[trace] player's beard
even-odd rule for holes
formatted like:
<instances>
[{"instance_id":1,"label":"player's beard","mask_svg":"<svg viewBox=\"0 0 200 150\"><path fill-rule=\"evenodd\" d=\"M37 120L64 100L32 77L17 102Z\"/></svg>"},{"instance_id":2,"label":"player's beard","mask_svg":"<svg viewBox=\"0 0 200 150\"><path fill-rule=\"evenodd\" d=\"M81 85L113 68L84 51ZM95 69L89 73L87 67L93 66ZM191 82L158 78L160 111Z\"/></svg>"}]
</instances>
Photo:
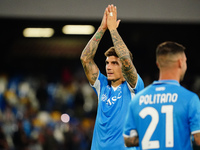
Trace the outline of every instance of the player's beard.
<instances>
[{"instance_id":1,"label":"player's beard","mask_svg":"<svg viewBox=\"0 0 200 150\"><path fill-rule=\"evenodd\" d=\"M186 71L180 76L180 81L183 81Z\"/></svg>"},{"instance_id":2,"label":"player's beard","mask_svg":"<svg viewBox=\"0 0 200 150\"><path fill-rule=\"evenodd\" d=\"M180 81L183 81L184 77L185 74L184 74L180 77Z\"/></svg>"},{"instance_id":3,"label":"player's beard","mask_svg":"<svg viewBox=\"0 0 200 150\"><path fill-rule=\"evenodd\" d=\"M120 80L120 78L114 79L109 79L108 77L108 80L112 82L116 82L116 81Z\"/></svg>"}]
</instances>

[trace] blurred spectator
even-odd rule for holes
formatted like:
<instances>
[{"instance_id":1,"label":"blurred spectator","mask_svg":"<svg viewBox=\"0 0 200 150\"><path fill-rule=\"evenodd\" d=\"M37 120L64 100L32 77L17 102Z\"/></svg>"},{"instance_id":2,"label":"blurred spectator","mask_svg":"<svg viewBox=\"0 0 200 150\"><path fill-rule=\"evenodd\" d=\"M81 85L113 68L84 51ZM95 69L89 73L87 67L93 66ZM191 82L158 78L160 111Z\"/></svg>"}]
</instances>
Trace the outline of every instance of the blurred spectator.
<instances>
[{"instance_id":1,"label":"blurred spectator","mask_svg":"<svg viewBox=\"0 0 200 150\"><path fill-rule=\"evenodd\" d=\"M7 78L6 75L1 75L0 78L0 111L4 111L6 106L6 104L4 94L6 90L8 80L7 82Z\"/></svg>"},{"instance_id":2,"label":"blurred spectator","mask_svg":"<svg viewBox=\"0 0 200 150\"><path fill-rule=\"evenodd\" d=\"M0 123L0 150L9 150L8 142L7 141L6 136L3 130L2 131L2 127Z\"/></svg>"},{"instance_id":3,"label":"blurred spectator","mask_svg":"<svg viewBox=\"0 0 200 150\"><path fill-rule=\"evenodd\" d=\"M48 108L46 108L48 101L48 96L47 87L47 83L45 82L47 82L44 78L43 76L40 80L39 86L36 92L36 96L39 102L40 106L40 110L45 110Z\"/></svg>"},{"instance_id":4,"label":"blurred spectator","mask_svg":"<svg viewBox=\"0 0 200 150\"><path fill-rule=\"evenodd\" d=\"M50 125L45 126L43 130L44 130L43 134L44 138L44 142L43 142L42 146L44 150L59 150L59 146L58 143L55 138L53 134L54 130L54 129L53 125L49 124Z\"/></svg>"},{"instance_id":5,"label":"blurred spectator","mask_svg":"<svg viewBox=\"0 0 200 150\"><path fill-rule=\"evenodd\" d=\"M18 120L17 123L17 130L14 132L13 137L13 141L15 148L15 150L28 150L30 140L29 142L29 139L26 134L23 127L23 123L22 120Z\"/></svg>"}]
</instances>

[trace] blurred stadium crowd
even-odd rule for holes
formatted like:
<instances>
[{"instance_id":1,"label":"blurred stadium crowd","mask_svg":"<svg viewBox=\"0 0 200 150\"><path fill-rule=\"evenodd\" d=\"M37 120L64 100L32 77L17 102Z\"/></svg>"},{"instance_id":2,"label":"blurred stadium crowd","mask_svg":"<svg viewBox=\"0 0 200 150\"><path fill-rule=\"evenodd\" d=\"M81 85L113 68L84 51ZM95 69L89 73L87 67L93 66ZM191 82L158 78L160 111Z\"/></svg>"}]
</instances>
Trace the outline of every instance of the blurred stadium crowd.
<instances>
[{"instance_id":1,"label":"blurred stadium crowd","mask_svg":"<svg viewBox=\"0 0 200 150\"><path fill-rule=\"evenodd\" d=\"M32 76L16 75L10 76L6 74L1 74L0 77L0 150L67 150L86 150L90 149L92 135L96 112L97 102L97 98L93 90L89 85L84 74L78 73L78 78L71 73L69 69L65 69L62 74L61 80L48 81L48 76L43 75L39 76ZM65 114L65 118L61 119L62 114Z\"/></svg>"},{"instance_id":2,"label":"blurred stadium crowd","mask_svg":"<svg viewBox=\"0 0 200 150\"><path fill-rule=\"evenodd\" d=\"M44 74L36 75L30 75L16 74L12 75L4 74L0 74L0 150L89 150L90 148L92 138L92 134L95 121L97 105L97 97L93 90L90 86L81 67L74 71L67 68L63 69L61 75L55 80L49 80L49 76ZM195 92L200 96L200 76L193 76L193 82L184 82L185 86ZM146 87L152 80L147 74L146 76L142 75ZM198 150L199 148L194 145L194 150Z\"/></svg>"}]
</instances>

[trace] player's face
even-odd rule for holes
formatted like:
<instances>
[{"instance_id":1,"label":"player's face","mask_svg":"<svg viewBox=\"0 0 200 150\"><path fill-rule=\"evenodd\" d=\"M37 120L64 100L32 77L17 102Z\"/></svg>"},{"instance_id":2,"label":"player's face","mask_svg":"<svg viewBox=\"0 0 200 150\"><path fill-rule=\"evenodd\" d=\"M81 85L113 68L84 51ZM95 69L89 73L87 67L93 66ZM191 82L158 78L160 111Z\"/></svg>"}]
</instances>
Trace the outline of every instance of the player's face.
<instances>
[{"instance_id":1,"label":"player's face","mask_svg":"<svg viewBox=\"0 0 200 150\"><path fill-rule=\"evenodd\" d=\"M184 77L185 73L187 69L187 61L186 63L187 59L185 54L184 52L182 59L183 64L182 69L181 77L180 80L182 81Z\"/></svg>"},{"instance_id":2,"label":"player's face","mask_svg":"<svg viewBox=\"0 0 200 150\"><path fill-rule=\"evenodd\" d=\"M106 58L106 71L108 80L115 81L116 81L123 78L122 69L121 71L122 65L118 57L114 56L110 56Z\"/></svg>"}]
</instances>

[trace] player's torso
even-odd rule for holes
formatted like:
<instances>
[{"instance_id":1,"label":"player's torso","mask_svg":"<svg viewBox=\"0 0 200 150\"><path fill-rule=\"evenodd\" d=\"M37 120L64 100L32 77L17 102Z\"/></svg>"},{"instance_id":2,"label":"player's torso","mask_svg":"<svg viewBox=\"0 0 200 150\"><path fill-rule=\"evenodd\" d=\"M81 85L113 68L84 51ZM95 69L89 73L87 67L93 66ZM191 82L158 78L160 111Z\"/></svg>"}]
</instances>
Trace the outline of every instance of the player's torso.
<instances>
[{"instance_id":1,"label":"player's torso","mask_svg":"<svg viewBox=\"0 0 200 150\"><path fill-rule=\"evenodd\" d=\"M111 87L108 85L101 88L100 96L99 98L98 111L96 119L94 135L93 140L93 144L104 149L114 149L112 148L119 149L128 149L126 148L125 148L122 134L123 132L123 128L125 120L125 116L127 112L129 102L131 101L131 94L128 88L126 83L125 83L123 84L122 84L115 90Z\"/></svg>"},{"instance_id":2,"label":"player's torso","mask_svg":"<svg viewBox=\"0 0 200 150\"><path fill-rule=\"evenodd\" d=\"M158 85L153 85L145 92L141 95L139 99L139 103L140 107L136 108L137 113L135 113L138 119L136 120L139 131L142 136L140 140L142 146L143 144L143 149L165 149L170 148L179 149L183 146L185 150L191 147L190 143L187 143L190 134L190 130L188 124L187 125L188 120L187 115L187 94L183 94L184 90L183 88L177 85L169 84L162 84Z\"/></svg>"}]
</instances>

